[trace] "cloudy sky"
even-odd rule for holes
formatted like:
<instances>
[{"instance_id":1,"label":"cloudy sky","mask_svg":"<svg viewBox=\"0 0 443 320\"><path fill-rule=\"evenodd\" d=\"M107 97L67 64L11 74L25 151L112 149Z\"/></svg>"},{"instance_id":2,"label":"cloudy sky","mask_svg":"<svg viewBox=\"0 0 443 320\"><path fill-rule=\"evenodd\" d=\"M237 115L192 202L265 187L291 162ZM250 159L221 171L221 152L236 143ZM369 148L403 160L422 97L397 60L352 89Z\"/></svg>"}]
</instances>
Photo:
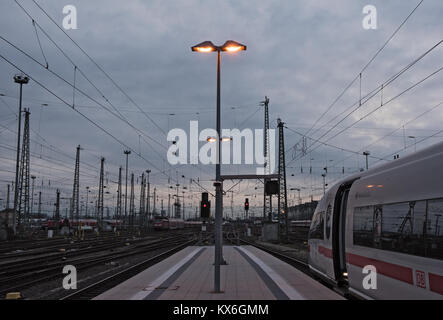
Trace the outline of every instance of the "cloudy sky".
<instances>
[{"instance_id":1,"label":"cloudy sky","mask_svg":"<svg viewBox=\"0 0 443 320\"><path fill-rule=\"evenodd\" d=\"M18 100L18 88L12 77L21 70L32 78L24 88L23 106L31 110L31 173L36 176L36 185L43 183L43 208L52 214L55 189L60 187L63 197L71 197L76 145L81 145L81 192L84 197L87 185L96 193L100 158L105 157L106 184L110 187L106 205L113 205L119 166L126 164L123 149L130 148L129 166L136 178L136 203L139 191L137 178L144 170L151 169L151 182L157 189L158 209L162 198L166 209L169 192L174 193L176 181L185 189L185 203L189 212L194 212L201 188L189 179L198 180L203 187L212 191L213 165L169 165L165 157L170 144L165 135L173 128L189 129L189 120L199 120L200 129L215 127L216 55L191 53L190 46L206 40L221 44L230 39L246 44L248 51L222 55L222 128L263 128L263 108L259 105L266 95L270 98L270 125L275 128L279 117L286 123L285 135L288 188L302 187L302 201L321 197L323 167L328 167L327 182L331 185L338 179L365 166L364 150L371 151L370 166L393 160L393 153L402 156L441 141L443 96L440 89L443 72L433 73L442 67L442 21L443 3L438 0L424 0L421 4L372 62L364 68L418 4L420 0L362 1L349 0L273 1L208 1L204 0L158 1L6 0L0 2L0 198L6 199L6 185L14 179ZM255 181L241 183L233 188L236 206L249 196L252 208L261 204L262 185ZM73 4L77 10L78 30L63 30L63 8ZM367 30L362 27L363 9L369 3L377 8L377 29ZM256 166L223 165L223 173L251 173ZM390 82L386 82L425 53L423 57ZM306 153L301 152L302 133L306 136ZM296 195L291 191L290 204L296 201ZM225 190L234 184L227 181ZM230 198L224 200L229 209Z\"/></svg>"}]
</instances>

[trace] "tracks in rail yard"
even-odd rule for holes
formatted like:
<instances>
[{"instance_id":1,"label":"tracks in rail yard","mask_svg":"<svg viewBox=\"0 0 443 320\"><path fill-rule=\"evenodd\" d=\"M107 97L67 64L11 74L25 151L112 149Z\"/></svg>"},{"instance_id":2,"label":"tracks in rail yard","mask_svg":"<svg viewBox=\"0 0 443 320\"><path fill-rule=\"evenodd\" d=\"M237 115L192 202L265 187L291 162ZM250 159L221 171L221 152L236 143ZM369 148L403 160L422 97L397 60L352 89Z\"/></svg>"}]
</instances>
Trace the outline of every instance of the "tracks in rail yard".
<instances>
[{"instance_id":1,"label":"tracks in rail yard","mask_svg":"<svg viewBox=\"0 0 443 320\"><path fill-rule=\"evenodd\" d=\"M190 240L172 248L153 257L140 262L104 279L98 281L82 289L80 289L61 298L61 300L89 300L112 288L130 278L141 272L147 268L161 261L188 246L195 244L198 240Z\"/></svg>"},{"instance_id":2,"label":"tracks in rail yard","mask_svg":"<svg viewBox=\"0 0 443 320\"><path fill-rule=\"evenodd\" d=\"M180 247L184 244L188 245L189 241L197 242L195 239L189 240L190 234L183 233L179 234L170 235L165 238L155 239L150 238L138 239L124 239L130 245L118 247L116 242L108 243L67 252L61 252L41 253L37 256L31 256L26 259L7 261L0 263L0 295L4 296L7 292L13 292L40 285L63 276L62 271L63 267L68 264L75 265L78 271L84 271L97 266L110 262L130 257L163 250L169 251L173 248ZM20 257L20 253L16 256Z\"/></svg>"},{"instance_id":3,"label":"tracks in rail yard","mask_svg":"<svg viewBox=\"0 0 443 320\"><path fill-rule=\"evenodd\" d=\"M311 276L309 270L309 266L307 262L297 258L291 257L275 250L273 250L269 248L255 243L247 241L243 239L239 239L240 242L253 246L272 255L273 256L291 265L297 269L310 276Z\"/></svg>"},{"instance_id":4,"label":"tracks in rail yard","mask_svg":"<svg viewBox=\"0 0 443 320\"><path fill-rule=\"evenodd\" d=\"M318 282L332 290L338 294L342 295L346 299L354 300L357 298L349 293L346 288L340 288L322 280L313 275L310 270L309 265L307 262L284 254L276 250L271 249L265 246L260 245L253 242L250 242L243 239L239 239L240 242L249 245L253 246L268 253L277 258L289 264Z\"/></svg>"}]
</instances>

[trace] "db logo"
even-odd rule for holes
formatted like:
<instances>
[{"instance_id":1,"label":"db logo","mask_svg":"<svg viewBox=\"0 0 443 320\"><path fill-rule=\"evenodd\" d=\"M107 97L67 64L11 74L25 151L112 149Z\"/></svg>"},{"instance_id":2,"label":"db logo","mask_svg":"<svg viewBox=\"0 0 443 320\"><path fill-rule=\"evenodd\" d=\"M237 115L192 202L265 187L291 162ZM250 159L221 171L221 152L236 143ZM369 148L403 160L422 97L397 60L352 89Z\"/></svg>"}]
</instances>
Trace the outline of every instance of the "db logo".
<instances>
[{"instance_id":1,"label":"db logo","mask_svg":"<svg viewBox=\"0 0 443 320\"><path fill-rule=\"evenodd\" d=\"M422 271L416 270L416 286L423 288L426 288L426 282L425 273Z\"/></svg>"}]
</instances>

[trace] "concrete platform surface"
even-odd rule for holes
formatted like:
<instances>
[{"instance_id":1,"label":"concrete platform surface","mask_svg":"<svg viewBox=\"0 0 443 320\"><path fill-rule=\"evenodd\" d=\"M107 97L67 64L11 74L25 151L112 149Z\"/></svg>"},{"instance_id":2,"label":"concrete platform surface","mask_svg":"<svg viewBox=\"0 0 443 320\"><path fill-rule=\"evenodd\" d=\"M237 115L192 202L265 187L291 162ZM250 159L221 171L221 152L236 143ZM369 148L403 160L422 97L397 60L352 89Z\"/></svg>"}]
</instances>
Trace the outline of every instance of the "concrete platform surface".
<instances>
[{"instance_id":1,"label":"concrete platform surface","mask_svg":"<svg viewBox=\"0 0 443 320\"><path fill-rule=\"evenodd\" d=\"M343 297L286 263L253 246L223 246L223 255L228 264L221 266L221 287L222 293L213 293L214 273L214 246L194 246L186 248L102 294L93 299L98 300L236 300L298 300L313 299L318 300L343 299Z\"/></svg>"}]
</instances>

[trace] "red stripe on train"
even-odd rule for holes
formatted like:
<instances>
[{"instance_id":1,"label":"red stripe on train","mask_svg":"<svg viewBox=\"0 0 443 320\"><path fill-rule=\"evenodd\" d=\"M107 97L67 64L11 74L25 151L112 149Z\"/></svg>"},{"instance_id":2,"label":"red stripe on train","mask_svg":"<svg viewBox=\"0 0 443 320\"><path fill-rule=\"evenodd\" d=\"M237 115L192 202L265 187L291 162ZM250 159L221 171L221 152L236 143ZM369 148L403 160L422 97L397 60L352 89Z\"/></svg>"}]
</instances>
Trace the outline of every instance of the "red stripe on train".
<instances>
[{"instance_id":1,"label":"red stripe on train","mask_svg":"<svg viewBox=\"0 0 443 320\"><path fill-rule=\"evenodd\" d=\"M369 258L355 254L346 253L347 262L356 266L363 267L367 265L372 265L376 267L377 272L384 275L410 284L414 284L413 279L413 270L410 268L386 262L375 259ZM331 249L322 246L318 246L318 252L329 258L333 257ZM442 282L437 285L439 289L441 284L443 285L443 280L438 280Z\"/></svg>"},{"instance_id":2,"label":"red stripe on train","mask_svg":"<svg viewBox=\"0 0 443 320\"><path fill-rule=\"evenodd\" d=\"M351 253L347 253L347 262L348 262L356 266L363 267L367 265L374 265L379 273L390 277L413 285L413 272L412 268L410 268L366 257ZM441 294L443 294L443 276L437 275L438 274L429 273L428 277L429 279L429 289L434 292ZM318 252L328 258L332 258L332 250L328 248L322 246L318 246Z\"/></svg>"},{"instance_id":3,"label":"red stripe on train","mask_svg":"<svg viewBox=\"0 0 443 320\"><path fill-rule=\"evenodd\" d=\"M350 253L347 253L346 256L348 262L354 265L361 267L368 265L372 265L376 267L377 272L384 275L410 284L414 284L413 279L413 272L412 268L410 268L390 263Z\"/></svg>"},{"instance_id":4,"label":"red stripe on train","mask_svg":"<svg viewBox=\"0 0 443 320\"><path fill-rule=\"evenodd\" d=\"M318 246L318 252L329 258L332 258L333 257L332 252L332 250L328 248L322 246Z\"/></svg>"},{"instance_id":5,"label":"red stripe on train","mask_svg":"<svg viewBox=\"0 0 443 320\"><path fill-rule=\"evenodd\" d=\"M443 294L443 276L438 275L431 273L429 273L429 282L430 290L437 293L442 294Z\"/></svg>"}]
</instances>

